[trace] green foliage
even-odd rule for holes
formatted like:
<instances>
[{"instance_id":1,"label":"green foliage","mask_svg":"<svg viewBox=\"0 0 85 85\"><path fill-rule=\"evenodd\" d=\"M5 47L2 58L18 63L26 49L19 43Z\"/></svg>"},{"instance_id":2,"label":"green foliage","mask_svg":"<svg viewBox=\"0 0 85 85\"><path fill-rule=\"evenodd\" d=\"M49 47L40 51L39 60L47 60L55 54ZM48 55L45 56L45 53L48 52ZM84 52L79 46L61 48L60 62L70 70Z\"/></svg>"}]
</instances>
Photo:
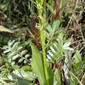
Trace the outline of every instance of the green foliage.
<instances>
[{"instance_id":1,"label":"green foliage","mask_svg":"<svg viewBox=\"0 0 85 85\"><path fill-rule=\"evenodd\" d=\"M57 85L55 84L60 85L61 85L61 77L60 72L57 68L54 74L54 85Z\"/></svg>"},{"instance_id":2,"label":"green foliage","mask_svg":"<svg viewBox=\"0 0 85 85\"><path fill-rule=\"evenodd\" d=\"M28 72L18 69L14 70L12 73L8 73L7 78L4 78L0 77L1 80L0 81L1 84L4 85L24 85L22 84L28 85L32 84L32 82L36 77L32 72L26 71Z\"/></svg>"},{"instance_id":3,"label":"green foliage","mask_svg":"<svg viewBox=\"0 0 85 85\"><path fill-rule=\"evenodd\" d=\"M28 14L29 10L28 3L29 3L31 2L26 0L24 1L20 1L12 0L14 1L8 0L1 0L0 3L1 8L0 8L2 11L1 12L1 16L2 14L1 20L4 21L4 22L6 25L15 24L21 23L28 22ZM28 12L27 13L27 11L28 11ZM4 17L5 16L7 17ZM6 23L6 21L7 21L7 22Z\"/></svg>"},{"instance_id":4,"label":"green foliage","mask_svg":"<svg viewBox=\"0 0 85 85\"><path fill-rule=\"evenodd\" d=\"M15 64L15 63L18 58L18 62L16 63L22 63L22 61L25 65L26 64L31 61L29 60L30 56L30 55L26 49L21 45L20 46L20 42L18 41L12 40L14 41L10 41L7 43L9 44L3 47L4 52L3 52L6 56L7 54L8 61L13 64Z\"/></svg>"},{"instance_id":5,"label":"green foliage","mask_svg":"<svg viewBox=\"0 0 85 85\"><path fill-rule=\"evenodd\" d=\"M85 69L85 56L81 55L83 50L80 53L80 49L82 49L82 47L85 47L81 42L84 42L79 40L81 37L78 35L79 39L78 41L76 40L77 32L78 31L80 31L82 27L81 27L79 22L79 18L83 18L80 20L84 20L82 12L82 7L84 11L84 7L82 3L84 0L77 1L73 0L56 0L58 4L59 8L59 20L55 20L55 10L55 0L45 0L47 1L41 0L0 0L0 22L1 20L2 24L0 27L0 85L50 85L63 85L63 81L67 85L76 85L78 84L82 85L82 82ZM35 37L36 39L36 34L32 33L36 28L39 32L39 41L41 49L38 49L36 45L32 42L34 42L37 40L32 41L33 39L31 38ZM36 27L30 28L33 26L30 26L32 22L36 22ZM31 40L31 49L28 43L30 43ZM74 50L76 47L80 47L76 50L78 51ZM67 83L67 77L69 82L69 84L67 84ZM28 33L28 29L30 30L30 34ZM31 20L31 17L33 17L33 20ZM71 30L73 32L70 34ZM69 37L71 41L68 40ZM79 44L75 43L80 42ZM13 29L13 31L11 30L9 29ZM67 31L65 31L66 28ZM83 36L82 33L81 36Z\"/></svg>"},{"instance_id":6,"label":"green foliage","mask_svg":"<svg viewBox=\"0 0 85 85\"><path fill-rule=\"evenodd\" d=\"M23 81L23 79L29 80L28 81L28 82L32 81L37 77L31 72L27 71L27 72L23 70L15 69L17 70L14 70L10 75L9 73L8 77L10 80L15 81L17 79L21 80L20 79Z\"/></svg>"},{"instance_id":7,"label":"green foliage","mask_svg":"<svg viewBox=\"0 0 85 85\"><path fill-rule=\"evenodd\" d=\"M71 75L71 80L70 81L72 85L77 85L77 81L73 75Z\"/></svg>"},{"instance_id":8,"label":"green foliage","mask_svg":"<svg viewBox=\"0 0 85 85\"><path fill-rule=\"evenodd\" d=\"M54 21L52 27L50 27L52 26L47 23L44 24L44 28L45 28L47 32L46 31L47 41L48 39L47 43L47 47L49 47L52 43L52 41L56 39L58 34L62 32L64 30L58 30L59 24L60 26L60 22L61 21L58 20Z\"/></svg>"},{"instance_id":9,"label":"green foliage","mask_svg":"<svg viewBox=\"0 0 85 85\"><path fill-rule=\"evenodd\" d=\"M81 56L79 51L77 50L74 56L73 55L74 60L71 60L72 68L70 64L70 74L71 78L70 83L73 85L78 85L76 84L80 83L80 85L82 85L81 81L80 80L83 74L81 73L85 70L83 70L83 64L84 66L82 59L81 61ZM77 76L76 77L76 75L77 75Z\"/></svg>"},{"instance_id":10,"label":"green foliage","mask_svg":"<svg viewBox=\"0 0 85 85\"><path fill-rule=\"evenodd\" d=\"M71 43L67 41L63 40L63 35L64 34L60 33L56 40L56 42L55 42L51 45L49 51L48 49L48 54L47 55L48 59L52 62L56 59L60 59L63 58L63 54L66 55L67 53L67 51L71 51L74 50L70 47Z\"/></svg>"},{"instance_id":11,"label":"green foliage","mask_svg":"<svg viewBox=\"0 0 85 85\"><path fill-rule=\"evenodd\" d=\"M76 54L74 56L76 65L78 63L81 63L81 57L79 51L76 51Z\"/></svg>"},{"instance_id":12,"label":"green foliage","mask_svg":"<svg viewBox=\"0 0 85 85\"><path fill-rule=\"evenodd\" d=\"M46 22L44 26L48 32L53 35L54 34L56 33L58 28L60 24L60 22L61 21L58 20L54 21L52 27L50 27L52 26L47 23Z\"/></svg>"},{"instance_id":13,"label":"green foliage","mask_svg":"<svg viewBox=\"0 0 85 85\"><path fill-rule=\"evenodd\" d=\"M66 2L66 0L60 0L59 8L62 9L64 6Z\"/></svg>"}]
</instances>

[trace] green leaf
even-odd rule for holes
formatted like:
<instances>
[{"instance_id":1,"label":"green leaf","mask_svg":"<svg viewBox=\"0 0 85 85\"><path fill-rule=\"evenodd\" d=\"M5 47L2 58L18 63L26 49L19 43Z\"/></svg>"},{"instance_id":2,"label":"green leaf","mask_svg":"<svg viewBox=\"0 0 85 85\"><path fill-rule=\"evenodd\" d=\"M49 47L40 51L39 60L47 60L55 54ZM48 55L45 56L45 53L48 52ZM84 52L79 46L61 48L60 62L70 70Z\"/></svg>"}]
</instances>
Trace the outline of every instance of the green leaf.
<instances>
[{"instance_id":1,"label":"green leaf","mask_svg":"<svg viewBox=\"0 0 85 85\"><path fill-rule=\"evenodd\" d=\"M31 71L31 66L27 65L24 66L20 69L26 71Z\"/></svg>"},{"instance_id":2,"label":"green leaf","mask_svg":"<svg viewBox=\"0 0 85 85\"><path fill-rule=\"evenodd\" d=\"M71 44L71 42L67 42L63 45L63 49L71 51L73 51L73 48L69 47Z\"/></svg>"},{"instance_id":3,"label":"green leaf","mask_svg":"<svg viewBox=\"0 0 85 85\"><path fill-rule=\"evenodd\" d=\"M0 85L4 85L1 83L0 81Z\"/></svg>"},{"instance_id":4,"label":"green leaf","mask_svg":"<svg viewBox=\"0 0 85 85\"><path fill-rule=\"evenodd\" d=\"M8 77L10 80L23 79L21 80L25 79L29 81L33 81L36 77L34 74L34 73L27 71L28 72L21 70L15 70L10 74L9 73Z\"/></svg>"},{"instance_id":5,"label":"green leaf","mask_svg":"<svg viewBox=\"0 0 85 85\"><path fill-rule=\"evenodd\" d=\"M16 55L13 57L12 56L12 60L15 60L21 56L18 54Z\"/></svg>"},{"instance_id":6,"label":"green leaf","mask_svg":"<svg viewBox=\"0 0 85 85\"><path fill-rule=\"evenodd\" d=\"M67 42L62 46L67 47L71 45L71 42Z\"/></svg>"},{"instance_id":7,"label":"green leaf","mask_svg":"<svg viewBox=\"0 0 85 85\"><path fill-rule=\"evenodd\" d=\"M64 49L66 50L73 51L74 49L70 47L65 47Z\"/></svg>"},{"instance_id":8,"label":"green leaf","mask_svg":"<svg viewBox=\"0 0 85 85\"><path fill-rule=\"evenodd\" d=\"M55 75L54 78L54 85L61 85L61 77L60 72L57 68L54 74Z\"/></svg>"},{"instance_id":9,"label":"green leaf","mask_svg":"<svg viewBox=\"0 0 85 85\"><path fill-rule=\"evenodd\" d=\"M32 83L28 81L29 80L23 79L18 79L16 83L16 85L30 85Z\"/></svg>"},{"instance_id":10,"label":"green leaf","mask_svg":"<svg viewBox=\"0 0 85 85\"><path fill-rule=\"evenodd\" d=\"M14 33L12 31L7 28L3 26L0 26L0 30L1 32L5 32Z\"/></svg>"},{"instance_id":11,"label":"green leaf","mask_svg":"<svg viewBox=\"0 0 85 85\"><path fill-rule=\"evenodd\" d=\"M71 79L70 81L71 85L77 85L77 81L73 75L71 74L70 73Z\"/></svg>"},{"instance_id":12,"label":"green leaf","mask_svg":"<svg viewBox=\"0 0 85 85\"><path fill-rule=\"evenodd\" d=\"M50 66L47 67L49 79L49 85L53 85L53 81L54 77L53 79L54 75L51 68L50 67Z\"/></svg>"},{"instance_id":13,"label":"green leaf","mask_svg":"<svg viewBox=\"0 0 85 85\"><path fill-rule=\"evenodd\" d=\"M52 29L50 25L47 23L46 24L45 22L44 27L49 33L52 33Z\"/></svg>"},{"instance_id":14,"label":"green leaf","mask_svg":"<svg viewBox=\"0 0 85 85\"><path fill-rule=\"evenodd\" d=\"M60 0L60 3L59 8L62 9L66 1L67 0Z\"/></svg>"},{"instance_id":15,"label":"green leaf","mask_svg":"<svg viewBox=\"0 0 85 85\"><path fill-rule=\"evenodd\" d=\"M32 60L31 64L32 62L32 67L34 72L38 78L38 79L40 83L40 85L47 85L46 82L44 69L43 64L42 55L35 45L32 43L31 42L32 54Z\"/></svg>"},{"instance_id":16,"label":"green leaf","mask_svg":"<svg viewBox=\"0 0 85 85\"><path fill-rule=\"evenodd\" d=\"M81 56L78 50L77 50L75 55L74 56L76 64L81 62L82 60L81 61Z\"/></svg>"},{"instance_id":17,"label":"green leaf","mask_svg":"<svg viewBox=\"0 0 85 85\"><path fill-rule=\"evenodd\" d=\"M65 30L58 30L60 31L56 31L55 34L58 34L64 31Z\"/></svg>"},{"instance_id":18,"label":"green leaf","mask_svg":"<svg viewBox=\"0 0 85 85\"><path fill-rule=\"evenodd\" d=\"M54 21L52 27L54 33L59 26L60 24L60 22L61 21L58 20Z\"/></svg>"}]
</instances>

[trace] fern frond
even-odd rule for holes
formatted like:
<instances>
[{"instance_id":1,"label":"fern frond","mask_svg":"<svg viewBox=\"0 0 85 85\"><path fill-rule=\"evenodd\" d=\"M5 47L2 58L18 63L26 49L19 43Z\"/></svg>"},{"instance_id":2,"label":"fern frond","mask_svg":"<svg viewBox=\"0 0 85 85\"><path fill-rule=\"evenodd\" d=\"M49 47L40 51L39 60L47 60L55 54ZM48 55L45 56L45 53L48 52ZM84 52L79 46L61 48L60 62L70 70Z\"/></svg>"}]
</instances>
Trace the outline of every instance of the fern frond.
<instances>
[{"instance_id":1,"label":"fern frond","mask_svg":"<svg viewBox=\"0 0 85 85\"><path fill-rule=\"evenodd\" d=\"M62 58L64 54L66 54L67 51L72 51L74 50L70 47L71 43L72 42L70 42L63 40L63 37L61 33L56 40L56 42L52 42L54 43L49 47L49 49L47 53L47 59L52 62L56 59Z\"/></svg>"},{"instance_id":2,"label":"fern frond","mask_svg":"<svg viewBox=\"0 0 85 85\"><path fill-rule=\"evenodd\" d=\"M10 41L7 43L9 44L3 47L4 52L3 53L7 55L7 59L8 57L10 64L12 61L14 65L14 63L22 63L26 64L31 61L28 59L30 59L30 55L28 51L29 50L27 50L21 45L19 41L12 40L14 41ZM16 62L16 61L17 61L18 62Z\"/></svg>"}]
</instances>

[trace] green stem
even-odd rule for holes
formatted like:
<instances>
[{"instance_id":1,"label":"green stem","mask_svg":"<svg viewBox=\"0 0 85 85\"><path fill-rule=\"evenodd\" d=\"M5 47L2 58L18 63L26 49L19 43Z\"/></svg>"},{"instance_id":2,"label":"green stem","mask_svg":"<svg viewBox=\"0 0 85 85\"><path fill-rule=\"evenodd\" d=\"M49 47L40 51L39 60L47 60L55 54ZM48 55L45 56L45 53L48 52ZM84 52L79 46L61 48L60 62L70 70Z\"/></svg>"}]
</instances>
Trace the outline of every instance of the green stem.
<instances>
[{"instance_id":1,"label":"green stem","mask_svg":"<svg viewBox=\"0 0 85 85\"><path fill-rule=\"evenodd\" d=\"M44 35L43 31L41 29L40 31L41 43L42 47L43 57L44 67L45 75L47 83L47 85L49 85L49 80L47 68L46 56L45 49L45 35L43 40L43 36L41 35Z\"/></svg>"},{"instance_id":2,"label":"green stem","mask_svg":"<svg viewBox=\"0 0 85 85\"><path fill-rule=\"evenodd\" d=\"M44 0L36 0L36 2L38 13L39 21L39 25L40 37L42 49L43 59L42 57L43 61L43 67L44 65L43 69L44 67L45 77L47 85L49 85L49 80L47 68L46 56L45 49L45 41L46 37L44 33L43 32L43 27L44 19L42 15L43 11L43 6L42 6L44 2Z\"/></svg>"}]
</instances>

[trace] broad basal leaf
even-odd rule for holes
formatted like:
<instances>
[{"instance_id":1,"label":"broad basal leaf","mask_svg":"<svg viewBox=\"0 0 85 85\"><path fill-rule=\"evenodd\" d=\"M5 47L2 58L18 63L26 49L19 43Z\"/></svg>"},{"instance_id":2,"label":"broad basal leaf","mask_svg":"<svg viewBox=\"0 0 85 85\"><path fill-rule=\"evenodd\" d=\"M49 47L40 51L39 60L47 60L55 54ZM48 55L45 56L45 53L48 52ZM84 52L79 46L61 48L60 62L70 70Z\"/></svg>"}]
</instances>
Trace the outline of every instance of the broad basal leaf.
<instances>
[{"instance_id":1,"label":"broad basal leaf","mask_svg":"<svg viewBox=\"0 0 85 85\"><path fill-rule=\"evenodd\" d=\"M50 67L49 65L47 69L48 70L48 74L49 80L49 85L53 85L54 74L53 73L51 68Z\"/></svg>"},{"instance_id":2,"label":"broad basal leaf","mask_svg":"<svg viewBox=\"0 0 85 85\"><path fill-rule=\"evenodd\" d=\"M38 79L40 83L40 85L47 85L46 82L44 69L43 64L42 55L35 45L32 43L31 42L32 54L32 67L34 72L38 78Z\"/></svg>"}]
</instances>

